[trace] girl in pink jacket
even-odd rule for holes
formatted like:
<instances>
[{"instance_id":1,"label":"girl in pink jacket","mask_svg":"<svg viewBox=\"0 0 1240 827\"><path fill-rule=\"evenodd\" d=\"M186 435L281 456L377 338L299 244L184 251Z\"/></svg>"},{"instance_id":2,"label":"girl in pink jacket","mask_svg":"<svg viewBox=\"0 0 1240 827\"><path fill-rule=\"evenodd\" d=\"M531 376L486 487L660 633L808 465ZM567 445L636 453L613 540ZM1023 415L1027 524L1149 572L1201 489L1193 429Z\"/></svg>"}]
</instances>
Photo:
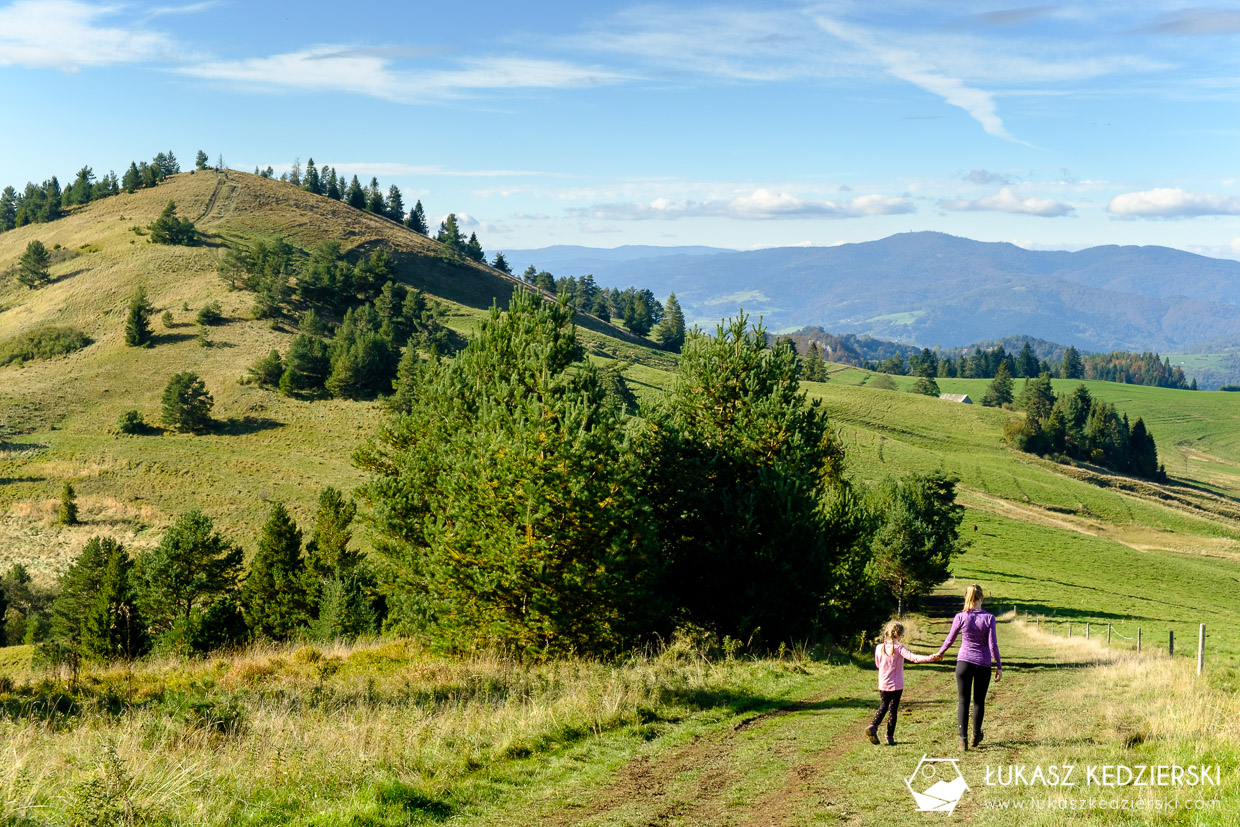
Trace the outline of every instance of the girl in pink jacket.
<instances>
[{"instance_id":1,"label":"girl in pink jacket","mask_svg":"<svg viewBox=\"0 0 1240 827\"><path fill-rule=\"evenodd\" d=\"M874 744L879 744L877 728L888 713L886 744L893 745L899 704L904 686L903 665L905 659L918 664L940 660L942 655L916 655L901 643L905 631L903 625L896 621L890 621L884 628L882 641L875 649L875 663L879 670L878 681L881 704L866 731L868 739Z\"/></svg>"}]
</instances>

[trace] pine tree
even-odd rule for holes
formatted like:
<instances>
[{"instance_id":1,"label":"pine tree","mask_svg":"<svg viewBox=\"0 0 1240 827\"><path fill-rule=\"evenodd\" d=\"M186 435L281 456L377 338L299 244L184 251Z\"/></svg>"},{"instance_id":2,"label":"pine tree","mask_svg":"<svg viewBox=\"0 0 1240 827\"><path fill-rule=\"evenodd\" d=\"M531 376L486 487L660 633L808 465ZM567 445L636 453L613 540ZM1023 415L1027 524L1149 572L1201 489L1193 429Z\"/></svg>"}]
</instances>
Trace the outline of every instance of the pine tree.
<instances>
[{"instance_id":1,"label":"pine tree","mask_svg":"<svg viewBox=\"0 0 1240 827\"><path fill-rule=\"evenodd\" d=\"M498 646L537 657L562 652L599 653L619 651L666 614L654 588L657 580L656 539L639 481L640 461L626 437L620 415L604 391L593 366L582 362L568 308L545 303L526 291L515 291L506 313L494 306L478 337L456 359L428 363L407 415L396 418L356 459L372 476L362 493L374 508L380 539L376 546L399 585L388 596L389 626L422 636L433 645L454 650Z\"/></svg>"},{"instance_id":2,"label":"pine tree","mask_svg":"<svg viewBox=\"0 0 1240 827\"><path fill-rule=\"evenodd\" d=\"M413 208L409 213L406 224L410 229L425 236L428 235L429 230L421 202L418 200Z\"/></svg>"},{"instance_id":3,"label":"pine tree","mask_svg":"<svg viewBox=\"0 0 1240 827\"><path fill-rule=\"evenodd\" d=\"M209 169L209 158L206 152L201 149L197 151L195 159L195 169L198 171L203 171Z\"/></svg>"},{"instance_id":4,"label":"pine tree","mask_svg":"<svg viewBox=\"0 0 1240 827\"><path fill-rule=\"evenodd\" d=\"M306 545L307 568L318 577L325 578L354 568L361 559L360 553L347 549L352 537L351 527L356 515L356 504L333 487L328 486L320 492L313 531Z\"/></svg>"},{"instance_id":5,"label":"pine tree","mask_svg":"<svg viewBox=\"0 0 1240 827\"><path fill-rule=\"evenodd\" d=\"M465 248L465 256L476 262L485 263L485 254L476 234L472 232Z\"/></svg>"},{"instance_id":6,"label":"pine tree","mask_svg":"<svg viewBox=\"0 0 1240 827\"><path fill-rule=\"evenodd\" d=\"M50 255L45 246L38 240L31 240L19 260L19 268L17 278L20 283L30 289L35 289L50 282Z\"/></svg>"},{"instance_id":7,"label":"pine tree","mask_svg":"<svg viewBox=\"0 0 1240 827\"><path fill-rule=\"evenodd\" d=\"M326 196L337 201L341 200L343 195L338 177L334 168L328 168L325 192Z\"/></svg>"},{"instance_id":8,"label":"pine tree","mask_svg":"<svg viewBox=\"0 0 1240 827\"><path fill-rule=\"evenodd\" d=\"M377 178L373 177L366 191L366 209L371 212L381 215L387 215L388 208L378 183Z\"/></svg>"},{"instance_id":9,"label":"pine tree","mask_svg":"<svg viewBox=\"0 0 1240 827\"><path fill-rule=\"evenodd\" d=\"M1016 376L1029 377L1036 377L1039 373L1040 366L1037 358L1032 349L1030 343L1026 341L1016 359Z\"/></svg>"},{"instance_id":10,"label":"pine tree","mask_svg":"<svg viewBox=\"0 0 1240 827\"><path fill-rule=\"evenodd\" d=\"M352 207L359 209L365 209L367 204L366 194L360 184L356 175L354 175L345 195L345 201Z\"/></svg>"},{"instance_id":11,"label":"pine tree","mask_svg":"<svg viewBox=\"0 0 1240 827\"><path fill-rule=\"evenodd\" d=\"M159 217L149 225L150 239L153 243L172 245L190 246L196 243L198 234L194 223L188 219L178 219L176 215L176 204L170 200Z\"/></svg>"},{"instance_id":12,"label":"pine tree","mask_svg":"<svg viewBox=\"0 0 1240 827\"><path fill-rule=\"evenodd\" d=\"M937 472L924 475L913 474L898 482L888 479L877 491L870 510L882 521L872 540L874 571L879 580L889 587L897 600L897 615L902 616L907 602L927 593L950 576L950 559L964 551L965 544L960 541L958 529L963 517L964 507L956 503L954 488L959 479Z\"/></svg>"},{"instance_id":13,"label":"pine tree","mask_svg":"<svg viewBox=\"0 0 1240 827\"><path fill-rule=\"evenodd\" d=\"M279 389L284 395L298 395L311 394L322 390L330 369L330 358L327 344L320 339L303 333L297 336L292 342L285 360L285 370L280 380Z\"/></svg>"},{"instance_id":14,"label":"pine tree","mask_svg":"<svg viewBox=\"0 0 1240 827\"><path fill-rule=\"evenodd\" d=\"M298 156L294 161L287 175L286 181L294 186L300 187L302 183L302 178L300 160Z\"/></svg>"},{"instance_id":15,"label":"pine tree","mask_svg":"<svg viewBox=\"0 0 1240 827\"><path fill-rule=\"evenodd\" d=\"M248 370L255 383L262 387L274 389L278 387L285 368L282 360L278 351L272 349L267 356L256 361Z\"/></svg>"},{"instance_id":16,"label":"pine tree","mask_svg":"<svg viewBox=\"0 0 1240 827\"><path fill-rule=\"evenodd\" d=\"M512 270L502 252L497 252L491 266L495 269L507 274L512 274Z\"/></svg>"},{"instance_id":17,"label":"pine tree","mask_svg":"<svg viewBox=\"0 0 1240 827\"><path fill-rule=\"evenodd\" d=\"M95 536L89 540L82 552L60 579L57 598L52 606L50 640L43 650L52 660L70 665L75 674L84 660L132 659L141 655L147 646L144 624L137 606L132 561L123 547L113 539Z\"/></svg>"},{"instance_id":18,"label":"pine tree","mask_svg":"<svg viewBox=\"0 0 1240 827\"><path fill-rule=\"evenodd\" d=\"M306 191L318 195L322 195L325 190L312 156L307 162L304 175L302 181L302 188Z\"/></svg>"},{"instance_id":19,"label":"pine tree","mask_svg":"<svg viewBox=\"0 0 1240 827\"><path fill-rule=\"evenodd\" d=\"M11 230L16 227L17 205L18 196L16 190L11 186L6 186L0 194L0 232Z\"/></svg>"},{"instance_id":20,"label":"pine tree","mask_svg":"<svg viewBox=\"0 0 1240 827\"><path fill-rule=\"evenodd\" d=\"M95 179L92 169L88 166L84 166L78 173L74 181L65 191L65 199L67 203L73 205L89 203L92 199Z\"/></svg>"},{"instance_id":21,"label":"pine tree","mask_svg":"<svg viewBox=\"0 0 1240 827\"><path fill-rule=\"evenodd\" d=\"M911 393L936 397L940 396L940 389L933 377L923 376L919 376L910 389Z\"/></svg>"},{"instance_id":22,"label":"pine tree","mask_svg":"<svg viewBox=\"0 0 1240 827\"><path fill-rule=\"evenodd\" d=\"M152 332L149 322L153 309L147 300L144 288L139 287L130 299L126 320L124 339L127 345L138 347L147 347L151 346Z\"/></svg>"},{"instance_id":23,"label":"pine tree","mask_svg":"<svg viewBox=\"0 0 1240 827\"><path fill-rule=\"evenodd\" d=\"M993 407L1000 407L1011 404L1013 400L1012 380L1006 362L1000 364L993 381L989 384L981 402L982 406Z\"/></svg>"},{"instance_id":24,"label":"pine tree","mask_svg":"<svg viewBox=\"0 0 1240 827\"><path fill-rule=\"evenodd\" d=\"M62 490L60 503L57 514L57 523L64 525L74 525L78 523L78 511L75 492L70 482L65 480Z\"/></svg>"},{"instance_id":25,"label":"pine tree","mask_svg":"<svg viewBox=\"0 0 1240 827\"><path fill-rule=\"evenodd\" d=\"M287 640L310 620L307 596L307 574L301 548L302 534L282 504L276 502L262 531L258 546L242 588L242 603L249 627L255 635L275 640Z\"/></svg>"},{"instance_id":26,"label":"pine tree","mask_svg":"<svg viewBox=\"0 0 1240 827\"><path fill-rule=\"evenodd\" d=\"M464 259L464 249L465 241L459 229L455 213L449 213L441 224L436 239L441 245L440 258L446 262L452 264L460 264Z\"/></svg>"},{"instance_id":27,"label":"pine tree","mask_svg":"<svg viewBox=\"0 0 1240 827\"><path fill-rule=\"evenodd\" d=\"M660 322L655 331L655 340L664 348L676 352L680 351L685 339L685 321L683 312L673 292L671 293L665 307L664 317Z\"/></svg>"},{"instance_id":28,"label":"pine tree","mask_svg":"<svg viewBox=\"0 0 1240 827\"><path fill-rule=\"evenodd\" d=\"M127 193L132 193L142 186L142 178L139 170L136 164L131 162L130 166L123 176L122 181L122 186Z\"/></svg>"},{"instance_id":29,"label":"pine tree","mask_svg":"<svg viewBox=\"0 0 1240 827\"><path fill-rule=\"evenodd\" d=\"M164 535L156 548L142 554L138 560L139 603L155 634L168 632L179 625L186 640L191 633L194 613L207 605L217 597L230 594L235 590L243 559L242 549L234 546L215 530L211 519L195 509L183 515Z\"/></svg>"},{"instance_id":30,"label":"pine tree","mask_svg":"<svg viewBox=\"0 0 1240 827\"><path fill-rule=\"evenodd\" d=\"M210 415L213 405L213 399L200 378L192 372L181 372L172 376L166 386L162 398L162 423L175 431L186 432L200 431L209 427L212 421Z\"/></svg>"},{"instance_id":31,"label":"pine tree","mask_svg":"<svg viewBox=\"0 0 1240 827\"><path fill-rule=\"evenodd\" d=\"M400 189L394 184L389 187L387 203L387 216L394 221L399 222L403 222L405 218L405 210L402 195Z\"/></svg>"}]
</instances>

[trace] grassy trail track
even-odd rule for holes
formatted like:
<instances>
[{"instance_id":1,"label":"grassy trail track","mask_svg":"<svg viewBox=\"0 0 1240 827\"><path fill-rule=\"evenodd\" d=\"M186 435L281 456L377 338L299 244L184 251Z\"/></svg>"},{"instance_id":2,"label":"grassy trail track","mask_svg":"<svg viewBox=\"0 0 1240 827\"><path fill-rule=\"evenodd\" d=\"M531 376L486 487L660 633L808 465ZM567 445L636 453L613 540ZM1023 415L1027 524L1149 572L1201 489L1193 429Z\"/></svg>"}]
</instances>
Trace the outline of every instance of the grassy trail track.
<instances>
[{"instance_id":1,"label":"grassy trail track","mask_svg":"<svg viewBox=\"0 0 1240 827\"><path fill-rule=\"evenodd\" d=\"M1080 667L1095 665L1066 657L1010 622L1002 622L998 636L1006 667L1002 682L990 685L983 746L962 756L956 740L954 658L949 654L941 664L906 665L906 685L894 747L874 746L864 737L864 728L877 706L876 671L847 666L806 681L774 708L760 712L744 711L672 743L654 742L608 776L545 790L541 801L525 803L518 817L487 813L486 823L569 825L877 825L918 824L943 815L918 813L903 783L922 757L962 757L961 768L972 787L950 819L952 823L1001 823L988 818L980 783L984 766L1017 763L1022 751L1036 742L1035 722L1048 715ZM933 596L915 651L931 653L946 634L960 601L955 593Z\"/></svg>"}]
</instances>

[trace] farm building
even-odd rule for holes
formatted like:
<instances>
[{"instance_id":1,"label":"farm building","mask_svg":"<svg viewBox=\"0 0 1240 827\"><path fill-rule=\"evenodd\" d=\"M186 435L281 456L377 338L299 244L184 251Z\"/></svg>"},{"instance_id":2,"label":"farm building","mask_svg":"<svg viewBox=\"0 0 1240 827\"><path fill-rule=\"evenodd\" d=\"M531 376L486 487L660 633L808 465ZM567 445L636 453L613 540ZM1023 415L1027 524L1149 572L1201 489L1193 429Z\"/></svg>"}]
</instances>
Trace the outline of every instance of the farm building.
<instances>
[{"instance_id":1,"label":"farm building","mask_svg":"<svg viewBox=\"0 0 1240 827\"><path fill-rule=\"evenodd\" d=\"M958 394L942 393L938 398L964 404L974 404L967 394Z\"/></svg>"}]
</instances>

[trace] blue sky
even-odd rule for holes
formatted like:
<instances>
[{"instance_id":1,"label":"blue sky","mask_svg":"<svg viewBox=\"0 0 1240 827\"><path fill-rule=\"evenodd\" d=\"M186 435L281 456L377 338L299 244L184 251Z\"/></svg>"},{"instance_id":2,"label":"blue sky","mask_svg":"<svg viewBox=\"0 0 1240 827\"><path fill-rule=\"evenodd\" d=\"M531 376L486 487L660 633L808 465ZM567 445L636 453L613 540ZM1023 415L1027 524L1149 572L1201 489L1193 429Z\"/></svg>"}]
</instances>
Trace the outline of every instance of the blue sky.
<instances>
[{"instance_id":1,"label":"blue sky","mask_svg":"<svg viewBox=\"0 0 1240 827\"><path fill-rule=\"evenodd\" d=\"M0 101L9 117L0 137L0 185L71 177L85 163L101 174L171 148L186 167L200 148L237 169L288 168L295 157L399 186L436 221L450 210L465 215L488 251L560 244L702 244L739 248L862 241L911 230L932 230L1035 248L1074 249L1101 244L1156 244L1240 259L1240 7L1154 2L1025 5L957 2L691 3L354 3L274 3L206 2L162 5L64 0L0 0Z\"/></svg>"}]
</instances>

